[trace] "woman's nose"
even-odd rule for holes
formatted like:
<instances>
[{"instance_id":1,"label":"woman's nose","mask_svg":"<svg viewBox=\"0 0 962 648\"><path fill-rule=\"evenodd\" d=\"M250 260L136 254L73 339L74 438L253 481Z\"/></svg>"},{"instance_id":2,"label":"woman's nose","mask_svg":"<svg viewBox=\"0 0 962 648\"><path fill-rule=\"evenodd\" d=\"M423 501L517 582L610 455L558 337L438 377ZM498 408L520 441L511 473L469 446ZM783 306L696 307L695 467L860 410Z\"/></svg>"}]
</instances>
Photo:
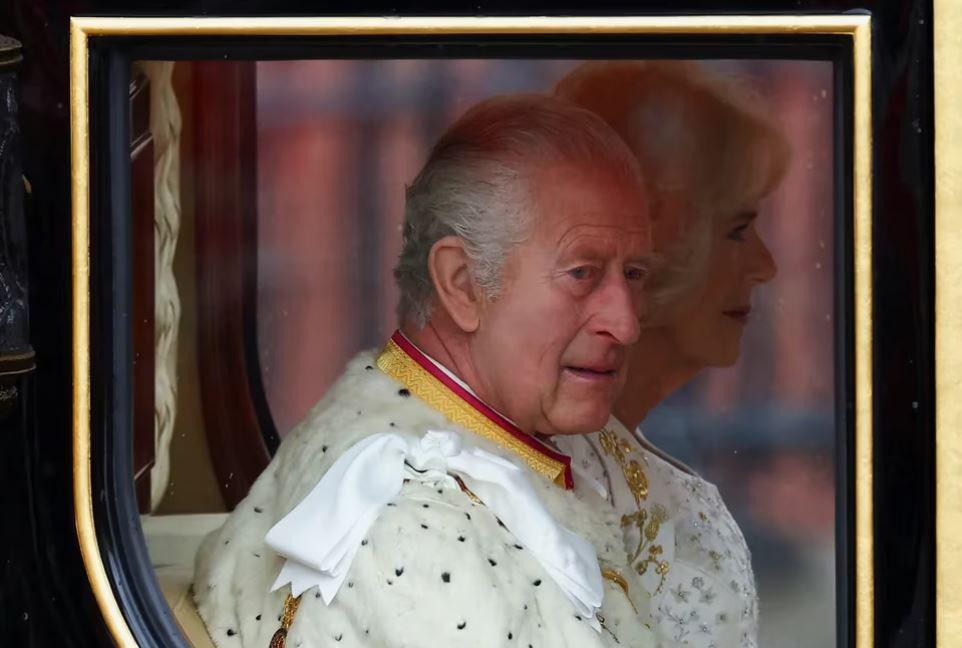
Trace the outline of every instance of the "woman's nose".
<instances>
[{"instance_id":1,"label":"woman's nose","mask_svg":"<svg viewBox=\"0 0 962 648\"><path fill-rule=\"evenodd\" d=\"M777 275L777 265L769 249L765 243L761 238L757 238L754 252L751 257L751 261L749 265L749 277L755 283L765 283L770 281Z\"/></svg>"}]
</instances>

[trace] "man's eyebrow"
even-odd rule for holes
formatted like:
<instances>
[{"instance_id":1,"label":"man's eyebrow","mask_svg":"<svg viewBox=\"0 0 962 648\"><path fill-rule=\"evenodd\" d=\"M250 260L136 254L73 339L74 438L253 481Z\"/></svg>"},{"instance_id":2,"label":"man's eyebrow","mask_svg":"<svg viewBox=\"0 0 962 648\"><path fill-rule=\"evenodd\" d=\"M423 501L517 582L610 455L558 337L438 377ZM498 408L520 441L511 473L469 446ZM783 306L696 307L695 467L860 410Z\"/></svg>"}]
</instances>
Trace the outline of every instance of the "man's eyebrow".
<instances>
[{"instance_id":1,"label":"man's eyebrow","mask_svg":"<svg viewBox=\"0 0 962 648\"><path fill-rule=\"evenodd\" d=\"M654 250L649 251L639 255L633 255L627 259L628 263L642 266L643 267L648 270L655 270L663 260L663 256Z\"/></svg>"}]
</instances>

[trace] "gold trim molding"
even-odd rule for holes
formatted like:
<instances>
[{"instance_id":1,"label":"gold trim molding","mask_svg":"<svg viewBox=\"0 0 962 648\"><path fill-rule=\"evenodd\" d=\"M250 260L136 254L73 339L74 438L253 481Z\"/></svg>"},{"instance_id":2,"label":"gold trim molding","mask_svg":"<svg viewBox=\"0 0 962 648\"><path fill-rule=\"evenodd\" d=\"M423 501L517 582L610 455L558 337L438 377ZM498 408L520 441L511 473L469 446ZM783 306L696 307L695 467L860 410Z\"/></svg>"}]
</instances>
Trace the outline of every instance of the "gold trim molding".
<instances>
[{"instance_id":1,"label":"gold trim molding","mask_svg":"<svg viewBox=\"0 0 962 648\"><path fill-rule=\"evenodd\" d=\"M75 17L71 19L70 66L72 217L74 460L74 499L76 526L83 558L93 592L115 642L124 648L136 648L136 643L113 592L95 535L92 502L90 452L90 284L89 234L90 230L88 42L90 38L176 36L326 36L590 34L679 34L708 36L722 34L832 34L852 37L854 80L854 138L855 390L855 529L856 555L855 632L856 648L870 648L874 641L873 530L872 518L872 424L871 147L871 52L870 17L866 14L835 14L831 15L725 15L634 17L379 17L175 18ZM958 453L952 467L962 469ZM958 292L961 278L952 287ZM962 398L956 393L956 408ZM946 8L951 0L941 0Z\"/></svg>"},{"instance_id":2,"label":"gold trim molding","mask_svg":"<svg viewBox=\"0 0 962 648\"><path fill-rule=\"evenodd\" d=\"M461 398L404 351L393 339L389 339L376 360L376 366L387 375L406 387L412 394L443 415L448 420L474 432L479 436L513 453L522 460L534 471L561 488L565 488L565 464L551 457L528 444L523 442Z\"/></svg>"},{"instance_id":3,"label":"gold trim molding","mask_svg":"<svg viewBox=\"0 0 962 648\"><path fill-rule=\"evenodd\" d=\"M962 74L958 65L962 57L962 6L956 0L934 0L935 157L936 184L935 241L935 360L936 398L936 644L941 648L962 646L962 552L962 406L962 238L962 153L958 150L962 139Z\"/></svg>"}]
</instances>

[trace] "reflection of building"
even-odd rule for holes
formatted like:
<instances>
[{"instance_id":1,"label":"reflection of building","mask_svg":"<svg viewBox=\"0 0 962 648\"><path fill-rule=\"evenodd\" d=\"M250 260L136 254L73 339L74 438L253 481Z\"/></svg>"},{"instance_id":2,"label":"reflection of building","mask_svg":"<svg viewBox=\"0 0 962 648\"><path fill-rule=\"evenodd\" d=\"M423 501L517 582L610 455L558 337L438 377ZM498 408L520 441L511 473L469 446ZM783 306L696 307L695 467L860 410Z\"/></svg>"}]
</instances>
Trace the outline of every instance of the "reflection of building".
<instances>
[{"instance_id":1,"label":"reflection of building","mask_svg":"<svg viewBox=\"0 0 962 648\"><path fill-rule=\"evenodd\" d=\"M265 384L274 418L282 433L302 417L356 349L380 344L393 329L395 293L391 272L399 245L405 183L411 181L433 141L453 118L474 102L497 92L547 89L571 67L569 62L479 61L349 61L263 62L258 64L259 344ZM793 600L790 593L777 591L792 560L831 564L834 515L834 450L832 124L832 71L828 62L764 62L716 64L721 72L736 71L754 78L793 147L793 161L785 181L765 206L759 225L779 265L779 277L759 292L739 363L731 369L706 372L652 414L645 429L651 438L701 470L720 487L752 546L761 587L763 636L802 636L766 625L766 601ZM828 604L810 614L833 614L833 570L822 568L818 582L805 587L821 589ZM779 513L791 508L794 522L788 525ZM771 581L777 563L780 580ZM825 617L819 627L834 625Z\"/></svg>"}]
</instances>

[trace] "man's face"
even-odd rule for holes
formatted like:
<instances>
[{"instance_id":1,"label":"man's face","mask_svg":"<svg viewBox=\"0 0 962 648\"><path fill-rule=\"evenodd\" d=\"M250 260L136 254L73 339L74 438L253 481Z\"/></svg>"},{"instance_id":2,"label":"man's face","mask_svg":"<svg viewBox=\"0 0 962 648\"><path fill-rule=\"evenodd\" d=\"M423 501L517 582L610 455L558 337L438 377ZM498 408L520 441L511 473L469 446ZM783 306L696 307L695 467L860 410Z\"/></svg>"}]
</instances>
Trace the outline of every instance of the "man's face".
<instances>
[{"instance_id":1,"label":"man's face","mask_svg":"<svg viewBox=\"0 0 962 648\"><path fill-rule=\"evenodd\" d=\"M469 343L472 360L485 393L495 406L527 432L546 434L588 433L602 427L625 380L627 347L636 341L644 303L643 282L647 273L650 244L647 200L641 186L589 167L563 165L540 171L531 180L532 229L527 240L515 249L504 265L500 296L484 304L480 325Z\"/></svg>"}]
</instances>

